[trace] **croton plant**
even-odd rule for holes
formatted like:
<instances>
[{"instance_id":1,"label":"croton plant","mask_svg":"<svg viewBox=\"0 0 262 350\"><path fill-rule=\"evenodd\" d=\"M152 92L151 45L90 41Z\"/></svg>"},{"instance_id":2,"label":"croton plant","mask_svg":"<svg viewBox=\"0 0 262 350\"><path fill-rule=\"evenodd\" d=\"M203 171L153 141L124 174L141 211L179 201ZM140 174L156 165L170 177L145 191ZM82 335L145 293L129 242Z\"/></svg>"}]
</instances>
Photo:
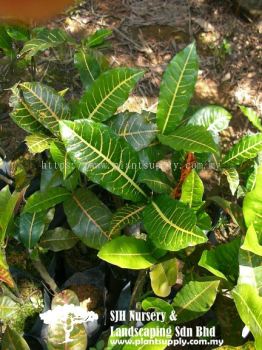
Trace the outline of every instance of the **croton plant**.
<instances>
[{"instance_id":1,"label":"croton plant","mask_svg":"<svg viewBox=\"0 0 262 350\"><path fill-rule=\"evenodd\" d=\"M262 140L262 124L255 112L248 107L239 106L252 125L251 131L224 152L222 132L229 126L231 114L221 106L198 106L190 104L198 75L199 62L194 42L172 58L163 75L156 111L131 112L119 110L145 72L141 69L121 67L109 68L100 54L92 50L92 43L102 44L109 32L99 31L75 52L75 64L83 84L83 93L78 101L67 98L67 90L57 91L41 82L33 81L21 81L11 88L10 116L17 125L28 133L25 140L30 152L41 156L41 169L40 180L37 186L19 181L19 186L5 187L0 191L0 240L1 244L0 271L2 294L0 298L0 316L6 328L1 349L30 349L22 335L28 336L24 328L32 308L36 315L47 309L44 299L22 300L20 290L7 264L5 250L10 241L17 240L23 245L53 299L50 309L60 305L80 305L75 292L63 288L49 268L50 257L77 246L80 242L96 254L102 265L121 273L124 279L131 281L131 295L130 307L137 310L153 310L166 312L165 321L144 322L139 326L144 328L169 327L172 331L161 345L135 345L129 337L122 344L114 345L119 336L118 327L110 336L105 328L88 348L105 349L165 349L170 339L176 339L176 326L204 323L209 328L214 325L219 329L217 336L224 340L223 349L262 349L262 264L262 167L261 162ZM76 322L72 324L70 342L65 342L67 333L62 323L49 326L43 345L50 349L86 350L89 334L87 328ZM212 190L202 175L205 169L220 181ZM29 58L39 43L34 41L24 51ZM229 237L221 242L216 233L229 230ZM125 322L120 328L133 326L132 322ZM20 322L13 322L16 314L20 314ZM219 343L210 343L210 348L216 348ZM59 214L62 220L54 220Z\"/></svg>"}]
</instances>

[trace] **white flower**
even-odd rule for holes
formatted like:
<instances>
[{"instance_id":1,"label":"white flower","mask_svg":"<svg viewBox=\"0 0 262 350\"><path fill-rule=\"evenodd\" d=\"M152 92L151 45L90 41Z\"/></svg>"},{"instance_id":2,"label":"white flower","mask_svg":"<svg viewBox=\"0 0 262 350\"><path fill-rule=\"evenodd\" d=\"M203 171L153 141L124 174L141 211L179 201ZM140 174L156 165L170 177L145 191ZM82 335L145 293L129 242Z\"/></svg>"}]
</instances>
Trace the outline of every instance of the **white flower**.
<instances>
[{"instance_id":1,"label":"white flower","mask_svg":"<svg viewBox=\"0 0 262 350\"><path fill-rule=\"evenodd\" d=\"M65 341L60 344L67 343L73 341L70 337L71 332L76 324L82 324L86 322L94 321L98 319L98 314L92 311L88 311L80 306L76 306L72 304L66 304L61 306L61 305L57 306L53 309L46 312L40 314L40 318L43 322L51 327L53 327L59 324L64 328L65 334Z\"/></svg>"}]
</instances>

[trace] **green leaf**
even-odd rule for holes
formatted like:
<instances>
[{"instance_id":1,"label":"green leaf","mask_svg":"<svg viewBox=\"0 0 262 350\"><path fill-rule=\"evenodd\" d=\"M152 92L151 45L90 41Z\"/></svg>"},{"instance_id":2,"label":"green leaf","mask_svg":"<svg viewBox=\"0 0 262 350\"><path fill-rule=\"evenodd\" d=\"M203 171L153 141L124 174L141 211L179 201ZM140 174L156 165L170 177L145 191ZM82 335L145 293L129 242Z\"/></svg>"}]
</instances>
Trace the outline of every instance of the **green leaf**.
<instances>
[{"instance_id":1,"label":"green leaf","mask_svg":"<svg viewBox=\"0 0 262 350\"><path fill-rule=\"evenodd\" d=\"M13 221L14 212L18 201L20 197L20 193L16 192L13 192L11 196L8 186L6 186L0 193L0 204L2 204L3 205L0 214L0 245L2 244L8 231L9 226ZM6 202L2 201L6 200Z\"/></svg>"},{"instance_id":2,"label":"green leaf","mask_svg":"<svg viewBox=\"0 0 262 350\"><path fill-rule=\"evenodd\" d=\"M141 221L142 221L142 213L144 209L146 206L143 204L132 204L130 205L125 205L125 206L118 209L113 215L111 220L109 237L115 236L119 234L120 234L121 230L127 226L132 225Z\"/></svg>"},{"instance_id":3,"label":"green leaf","mask_svg":"<svg viewBox=\"0 0 262 350\"><path fill-rule=\"evenodd\" d=\"M44 231L45 227L45 222L46 212L42 211L38 213L30 213L24 212L20 215L19 226L19 236L20 240L26 248L31 249L35 247Z\"/></svg>"},{"instance_id":4,"label":"green leaf","mask_svg":"<svg viewBox=\"0 0 262 350\"><path fill-rule=\"evenodd\" d=\"M13 25L11 26L6 26L6 31L7 33L11 38L12 39L16 41L24 41L22 42L29 40L30 36L29 29L23 26Z\"/></svg>"},{"instance_id":5,"label":"green leaf","mask_svg":"<svg viewBox=\"0 0 262 350\"><path fill-rule=\"evenodd\" d=\"M239 256L239 276L237 284L239 285L242 284L247 284L253 286L258 292L261 297L262 295L262 270L261 257L251 252L246 250L240 249Z\"/></svg>"},{"instance_id":6,"label":"green leaf","mask_svg":"<svg viewBox=\"0 0 262 350\"><path fill-rule=\"evenodd\" d=\"M242 244L241 249L249 251L260 256L262 256L262 245L260 241L262 238L262 232L258 233L255 229L253 225L252 223L248 228L243 245Z\"/></svg>"},{"instance_id":7,"label":"green leaf","mask_svg":"<svg viewBox=\"0 0 262 350\"><path fill-rule=\"evenodd\" d=\"M238 276L238 268L239 270L238 261L238 257L240 245L240 238L236 238L229 243L221 244L210 250L205 250L202 254L201 258L198 265L204 268L216 276L220 278L225 279L231 281L236 281Z\"/></svg>"},{"instance_id":8,"label":"green leaf","mask_svg":"<svg viewBox=\"0 0 262 350\"><path fill-rule=\"evenodd\" d=\"M140 161L144 168L150 168L151 164L154 164L161 160L165 158L166 154L170 153L170 148L159 143L161 142L157 141L153 141L147 148L143 149L139 152L139 157Z\"/></svg>"},{"instance_id":9,"label":"green leaf","mask_svg":"<svg viewBox=\"0 0 262 350\"><path fill-rule=\"evenodd\" d=\"M177 251L187 247L192 246L206 242L207 239L202 231L196 227L196 217L194 211L179 201L171 199L168 195L164 195L159 196L148 205L144 211L144 224L150 239L156 247L173 251Z\"/></svg>"},{"instance_id":10,"label":"green leaf","mask_svg":"<svg viewBox=\"0 0 262 350\"><path fill-rule=\"evenodd\" d=\"M148 112L143 112L142 114L136 113L125 112L119 114L115 116L110 120L108 125L115 131L117 135L123 137L137 152L147 147L155 138L157 132L157 128L155 124L148 122Z\"/></svg>"},{"instance_id":11,"label":"green leaf","mask_svg":"<svg viewBox=\"0 0 262 350\"><path fill-rule=\"evenodd\" d=\"M177 317L177 323L182 323L187 322L200 317L208 311L214 303L220 281L216 280L209 281L191 281L184 286L177 294L174 299L172 305L176 311Z\"/></svg>"},{"instance_id":12,"label":"green leaf","mask_svg":"<svg viewBox=\"0 0 262 350\"><path fill-rule=\"evenodd\" d=\"M212 222L210 216L203 210L205 209L201 209L196 213L197 217L197 226L201 229L206 231L210 231L212 227Z\"/></svg>"},{"instance_id":13,"label":"green leaf","mask_svg":"<svg viewBox=\"0 0 262 350\"><path fill-rule=\"evenodd\" d=\"M177 151L182 150L189 152L206 153L204 152L213 153L217 153L218 151L217 145L216 145L210 132L206 130L203 126L187 125L189 126L183 126L181 127L171 134L167 135L158 135L160 142L164 144L169 146Z\"/></svg>"},{"instance_id":14,"label":"green leaf","mask_svg":"<svg viewBox=\"0 0 262 350\"><path fill-rule=\"evenodd\" d=\"M173 307L166 301L162 299L154 297L146 297L142 302L142 308L146 311L154 309L156 312L164 312L166 317L165 316L165 321L169 321L169 317L171 314L173 310Z\"/></svg>"},{"instance_id":15,"label":"green leaf","mask_svg":"<svg viewBox=\"0 0 262 350\"><path fill-rule=\"evenodd\" d=\"M178 263L177 259L173 259L167 260L157 264L151 267L150 272L151 287L156 295L164 298L168 296L170 294L172 286L176 284L177 277L178 271Z\"/></svg>"},{"instance_id":16,"label":"green leaf","mask_svg":"<svg viewBox=\"0 0 262 350\"><path fill-rule=\"evenodd\" d=\"M20 52L20 56L25 56L26 59L29 60L33 57L40 52L42 52L50 48L54 48L68 41L68 36L66 32L58 28L54 29L43 28L39 28L36 33L36 37L35 37L30 40L26 42L23 48Z\"/></svg>"},{"instance_id":17,"label":"green leaf","mask_svg":"<svg viewBox=\"0 0 262 350\"><path fill-rule=\"evenodd\" d=\"M171 193L172 189L171 184L168 178L165 173L164 174L161 170L151 169L142 169L139 174L137 182L138 181L139 183L143 183L147 185L153 192L158 193L167 193L167 194Z\"/></svg>"},{"instance_id":18,"label":"green leaf","mask_svg":"<svg viewBox=\"0 0 262 350\"><path fill-rule=\"evenodd\" d=\"M140 70L128 68L115 68L102 73L94 82L89 90L85 92L80 102L80 115L84 118L89 118L101 122L110 118L125 101L139 79L143 76L144 72Z\"/></svg>"},{"instance_id":19,"label":"green leaf","mask_svg":"<svg viewBox=\"0 0 262 350\"><path fill-rule=\"evenodd\" d=\"M72 230L78 238L84 242L88 246L99 250L108 239L108 232L112 214L108 208L90 191L86 189L80 188L73 193L64 204L64 208L67 218L67 220Z\"/></svg>"},{"instance_id":20,"label":"green leaf","mask_svg":"<svg viewBox=\"0 0 262 350\"><path fill-rule=\"evenodd\" d=\"M228 127L230 121L232 117L232 116L227 110L222 107L214 105L210 105L202 108L197 111L190 119L188 123L190 125L197 125L205 127L208 131L210 131L212 135L216 138L219 133Z\"/></svg>"},{"instance_id":21,"label":"green leaf","mask_svg":"<svg viewBox=\"0 0 262 350\"><path fill-rule=\"evenodd\" d=\"M48 162L46 163L42 163L42 170L41 174L40 191L44 192L52 188L57 187L62 185L63 179L61 171L59 169L55 169L55 164L51 163L52 162Z\"/></svg>"},{"instance_id":22,"label":"green leaf","mask_svg":"<svg viewBox=\"0 0 262 350\"><path fill-rule=\"evenodd\" d=\"M169 341L172 337L173 333L173 329L171 325L158 321L154 321L146 324L143 328L143 332L139 333L142 335L135 335L130 338L130 342L128 342L124 345L123 350L162 350L166 349ZM156 329L162 329L166 329L165 335L161 335L161 330L156 334ZM151 335L154 330L156 335L152 338L150 334L150 330L151 328Z\"/></svg>"},{"instance_id":23,"label":"green leaf","mask_svg":"<svg viewBox=\"0 0 262 350\"><path fill-rule=\"evenodd\" d=\"M190 100L193 95L195 85L198 73L198 59L195 44L193 43L177 54L169 64L165 72L161 83L159 101L157 111L157 124L162 134L168 134L176 129L183 117L188 107Z\"/></svg>"},{"instance_id":24,"label":"green leaf","mask_svg":"<svg viewBox=\"0 0 262 350\"><path fill-rule=\"evenodd\" d=\"M79 51L75 53L74 60L75 67L76 67L80 75L80 78L84 87L84 89L89 89L92 84L98 77L100 75L101 71L99 63L95 57L91 53L87 52L82 49L79 50Z\"/></svg>"},{"instance_id":25,"label":"green leaf","mask_svg":"<svg viewBox=\"0 0 262 350\"><path fill-rule=\"evenodd\" d=\"M236 287L232 292L233 297L238 311L241 318L253 335L255 339L255 348L259 349L262 342L262 312L261 314L262 306L262 297L259 296L257 290L253 287L249 285L241 284Z\"/></svg>"},{"instance_id":26,"label":"green leaf","mask_svg":"<svg viewBox=\"0 0 262 350\"><path fill-rule=\"evenodd\" d=\"M32 83L26 82L19 85L19 86L22 91L24 100L28 105L35 118L46 128L52 132L55 136L60 136L59 131L59 126L58 122L62 119L70 119L70 111L69 107L61 96L52 88L40 83Z\"/></svg>"},{"instance_id":27,"label":"green leaf","mask_svg":"<svg viewBox=\"0 0 262 350\"><path fill-rule=\"evenodd\" d=\"M34 114L31 108L26 103L22 97L20 95L20 91L17 86L16 84L11 90L12 92L9 103L10 107L12 107L12 111L10 115L14 122L20 127L26 131L30 133L33 133L48 134L48 130L40 123L35 119Z\"/></svg>"},{"instance_id":28,"label":"green leaf","mask_svg":"<svg viewBox=\"0 0 262 350\"><path fill-rule=\"evenodd\" d=\"M202 200L204 193L204 187L202 181L195 170L193 169L190 173L186 178L182 186L181 202L182 202L188 205L188 206L194 210L198 210L203 204L203 200Z\"/></svg>"},{"instance_id":29,"label":"green leaf","mask_svg":"<svg viewBox=\"0 0 262 350\"><path fill-rule=\"evenodd\" d=\"M146 196L142 189L136 184L135 179L138 173L139 162L137 154L125 140L119 137L108 127L99 123L95 123L92 121L81 120L74 122L61 122L61 135L67 151L70 157L78 169L89 177L90 180L97 183L111 192L124 198L137 202L141 200Z\"/></svg>"},{"instance_id":30,"label":"green leaf","mask_svg":"<svg viewBox=\"0 0 262 350\"><path fill-rule=\"evenodd\" d=\"M234 168L231 168L223 170L223 174L226 175L228 183L229 183L230 190L232 194L233 195L234 195L238 187L240 182L239 175L236 169Z\"/></svg>"},{"instance_id":31,"label":"green leaf","mask_svg":"<svg viewBox=\"0 0 262 350\"><path fill-rule=\"evenodd\" d=\"M70 249L74 247L78 240L78 237L69 230L62 227L58 227L53 230L49 230L44 233L41 239L40 244L42 248L56 252L62 251Z\"/></svg>"},{"instance_id":32,"label":"green leaf","mask_svg":"<svg viewBox=\"0 0 262 350\"><path fill-rule=\"evenodd\" d=\"M66 150L63 143L57 140L56 140L51 143L50 150L51 155L53 159L58 166L60 170L63 174L63 178L65 179L74 171L75 167L73 163L70 159Z\"/></svg>"},{"instance_id":33,"label":"green leaf","mask_svg":"<svg viewBox=\"0 0 262 350\"><path fill-rule=\"evenodd\" d=\"M0 298L0 319L5 321L6 322L12 318L18 311L21 306L22 305L20 305L12 300L11 298L7 296L1 295Z\"/></svg>"},{"instance_id":34,"label":"green leaf","mask_svg":"<svg viewBox=\"0 0 262 350\"><path fill-rule=\"evenodd\" d=\"M6 28L4 26L0 25L0 48L6 50L12 50L12 41L10 37L7 33Z\"/></svg>"},{"instance_id":35,"label":"green leaf","mask_svg":"<svg viewBox=\"0 0 262 350\"><path fill-rule=\"evenodd\" d=\"M58 188L51 188L45 191L46 192L41 192L39 191L30 196L24 208L24 212L26 212L33 213L42 211L46 209L48 209L62 202L63 202L71 196L71 193L67 190L65 188L61 188L57 187Z\"/></svg>"},{"instance_id":36,"label":"green leaf","mask_svg":"<svg viewBox=\"0 0 262 350\"><path fill-rule=\"evenodd\" d=\"M106 29L99 29L92 35L87 39L86 44L91 48L99 46L103 44L104 44L106 38L112 35L112 30Z\"/></svg>"},{"instance_id":37,"label":"green leaf","mask_svg":"<svg viewBox=\"0 0 262 350\"><path fill-rule=\"evenodd\" d=\"M250 108L243 106L239 106L242 112L248 119L255 128L256 128L260 131L262 131L262 124L261 119L252 108Z\"/></svg>"},{"instance_id":38,"label":"green leaf","mask_svg":"<svg viewBox=\"0 0 262 350\"><path fill-rule=\"evenodd\" d=\"M41 153L47 149L51 148L50 147L50 143L51 143L53 139L48 136L47 136L40 134L32 134L34 135L30 135L25 138L26 143L29 150L31 154Z\"/></svg>"},{"instance_id":39,"label":"green leaf","mask_svg":"<svg viewBox=\"0 0 262 350\"><path fill-rule=\"evenodd\" d=\"M245 196L243 203L243 210L245 221L248 228L252 223L254 225L255 229L261 230L262 220L262 214L261 216L262 210L262 164L257 170L256 183L255 188Z\"/></svg>"},{"instance_id":40,"label":"green leaf","mask_svg":"<svg viewBox=\"0 0 262 350\"><path fill-rule=\"evenodd\" d=\"M123 268L134 269L145 269L151 266L156 263L156 259L152 254L152 247L145 241L141 239L137 239L133 237L123 236L113 239L104 245L99 252L98 255L99 258L119 267Z\"/></svg>"},{"instance_id":41,"label":"green leaf","mask_svg":"<svg viewBox=\"0 0 262 350\"><path fill-rule=\"evenodd\" d=\"M257 133L259 134L249 135L242 137L240 141L238 142L227 152L222 161L222 166L225 167L233 167L237 165L241 165L244 162L250 159L255 158L260 151L262 151L262 133Z\"/></svg>"},{"instance_id":42,"label":"green leaf","mask_svg":"<svg viewBox=\"0 0 262 350\"><path fill-rule=\"evenodd\" d=\"M4 335L2 343L2 350L30 350L29 346L28 345L22 336L16 331L8 326L4 334Z\"/></svg>"}]
</instances>

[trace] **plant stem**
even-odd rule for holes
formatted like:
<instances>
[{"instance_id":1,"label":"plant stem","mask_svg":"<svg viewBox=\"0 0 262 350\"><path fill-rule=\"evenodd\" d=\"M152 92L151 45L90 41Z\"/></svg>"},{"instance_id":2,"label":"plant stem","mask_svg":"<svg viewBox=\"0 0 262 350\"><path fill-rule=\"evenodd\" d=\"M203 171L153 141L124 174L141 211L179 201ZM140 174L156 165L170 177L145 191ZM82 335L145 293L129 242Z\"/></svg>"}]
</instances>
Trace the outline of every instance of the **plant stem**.
<instances>
[{"instance_id":1,"label":"plant stem","mask_svg":"<svg viewBox=\"0 0 262 350\"><path fill-rule=\"evenodd\" d=\"M39 257L38 259L32 259L34 266L39 273L41 277L50 288L53 293L56 294L59 292L59 289L56 283L52 277L51 277L46 268L41 261Z\"/></svg>"},{"instance_id":2,"label":"plant stem","mask_svg":"<svg viewBox=\"0 0 262 350\"><path fill-rule=\"evenodd\" d=\"M138 275L135 284L131 298L129 306L129 309L133 309L136 307L136 303L142 293L146 280L147 271L145 270L141 270Z\"/></svg>"}]
</instances>

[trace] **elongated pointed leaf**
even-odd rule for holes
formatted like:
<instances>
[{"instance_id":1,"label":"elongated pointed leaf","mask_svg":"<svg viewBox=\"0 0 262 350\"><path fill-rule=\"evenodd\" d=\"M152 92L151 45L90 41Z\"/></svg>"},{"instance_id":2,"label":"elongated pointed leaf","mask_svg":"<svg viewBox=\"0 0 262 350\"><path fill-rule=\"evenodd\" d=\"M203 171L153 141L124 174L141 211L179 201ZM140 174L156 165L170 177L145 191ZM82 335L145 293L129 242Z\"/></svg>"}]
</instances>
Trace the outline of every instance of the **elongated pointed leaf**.
<instances>
[{"instance_id":1,"label":"elongated pointed leaf","mask_svg":"<svg viewBox=\"0 0 262 350\"><path fill-rule=\"evenodd\" d=\"M101 72L100 66L94 55L90 54L82 49L77 52L76 53L74 57L74 63L80 75L80 78L85 89L88 89L96 79L97 79Z\"/></svg>"},{"instance_id":2,"label":"elongated pointed leaf","mask_svg":"<svg viewBox=\"0 0 262 350\"><path fill-rule=\"evenodd\" d=\"M109 237L111 237L119 234L122 229L129 225L132 225L141 221L142 221L142 213L145 207L145 204L135 204L131 205L127 205L118 209L113 215L111 220Z\"/></svg>"},{"instance_id":3,"label":"elongated pointed leaf","mask_svg":"<svg viewBox=\"0 0 262 350\"><path fill-rule=\"evenodd\" d=\"M182 202L186 204L191 208L195 210L197 210L202 206L203 202L204 187L202 182L200 178L195 170L192 170L188 176L187 177L182 186L181 202Z\"/></svg>"},{"instance_id":4,"label":"elongated pointed leaf","mask_svg":"<svg viewBox=\"0 0 262 350\"><path fill-rule=\"evenodd\" d=\"M252 108L250 108L243 106L239 106L242 112L248 119L250 121L252 125L260 131L262 131L262 123L261 119Z\"/></svg>"},{"instance_id":5,"label":"elongated pointed leaf","mask_svg":"<svg viewBox=\"0 0 262 350\"><path fill-rule=\"evenodd\" d=\"M49 134L48 130L36 119L33 111L30 107L24 100L20 95L20 91L17 87L17 85L11 89L12 93L9 103L10 105L13 109L10 115L14 122L20 127L26 131L30 133L32 133Z\"/></svg>"},{"instance_id":6,"label":"elongated pointed leaf","mask_svg":"<svg viewBox=\"0 0 262 350\"><path fill-rule=\"evenodd\" d=\"M0 213L0 243L4 244L3 243L3 242L8 232L8 229L10 225L13 221L14 213L16 206L21 196L21 194L17 192L10 193L8 186L6 186L0 193L0 204L2 204L1 210Z\"/></svg>"},{"instance_id":7,"label":"elongated pointed leaf","mask_svg":"<svg viewBox=\"0 0 262 350\"><path fill-rule=\"evenodd\" d=\"M172 304L176 311L177 317L177 323L183 323L197 318L201 316L207 312L213 304L215 300L218 288L220 281L216 280L210 281L192 281L185 285L177 294L174 299Z\"/></svg>"},{"instance_id":8,"label":"elongated pointed leaf","mask_svg":"<svg viewBox=\"0 0 262 350\"><path fill-rule=\"evenodd\" d=\"M51 30L47 28L41 28L36 31L36 36L30 40L26 42L22 50L20 51L20 55L23 56L28 60L40 52L42 52L50 48L53 48L58 46L64 43L68 40L68 36L66 32L58 28L52 29Z\"/></svg>"},{"instance_id":9,"label":"elongated pointed leaf","mask_svg":"<svg viewBox=\"0 0 262 350\"><path fill-rule=\"evenodd\" d=\"M49 189L44 192L36 192L32 195L29 198L24 208L24 212L34 213L39 212L54 206L62 202L63 202L71 196L70 192L64 188L61 188L57 187L59 188L53 188Z\"/></svg>"},{"instance_id":10,"label":"elongated pointed leaf","mask_svg":"<svg viewBox=\"0 0 262 350\"><path fill-rule=\"evenodd\" d=\"M20 215L19 226L19 237L25 247L29 249L33 249L35 247L44 231L45 227L45 220L46 212L42 211L43 212L35 213L29 213L25 212Z\"/></svg>"},{"instance_id":11,"label":"elongated pointed leaf","mask_svg":"<svg viewBox=\"0 0 262 350\"><path fill-rule=\"evenodd\" d=\"M232 195L234 195L238 187L240 182L239 175L236 169L234 168L230 168L223 171L224 172L222 173L226 175Z\"/></svg>"},{"instance_id":12,"label":"elongated pointed leaf","mask_svg":"<svg viewBox=\"0 0 262 350\"><path fill-rule=\"evenodd\" d=\"M167 194L171 193L172 189L171 184L168 178L165 173L164 174L161 170L149 169L142 169L139 174L138 178L138 182L146 184L153 192L162 194L163 193L167 193Z\"/></svg>"},{"instance_id":13,"label":"elongated pointed leaf","mask_svg":"<svg viewBox=\"0 0 262 350\"><path fill-rule=\"evenodd\" d=\"M262 133L258 133L260 134L249 135L245 136L228 151L223 159L222 164L223 167L231 167L242 164L244 162L248 160L256 157L258 153L262 151Z\"/></svg>"},{"instance_id":14,"label":"elongated pointed leaf","mask_svg":"<svg viewBox=\"0 0 262 350\"><path fill-rule=\"evenodd\" d=\"M113 239L104 245L99 252L98 255L99 258L122 268L135 269L144 269L149 267L156 263L156 258L152 254L152 247L146 241L132 237L122 236Z\"/></svg>"},{"instance_id":15,"label":"elongated pointed leaf","mask_svg":"<svg viewBox=\"0 0 262 350\"><path fill-rule=\"evenodd\" d=\"M210 250L205 250L202 254L201 258L198 265L206 269L216 276L230 281L236 282L238 275L239 266L238 265L238 257L240 245L240 238L235 238L234 240L228 243L218 245L218 246Z\"/></svg>"},{"instance_id":16,"label":"elongated pointed leaf","mask_svg":"<svg viewBox=\"0 0 262 350\"><path fill-rule=\"evenodd\" d=\"M248 229L247 231L243 245L242 244L241 249L249 251L260 256L262 256L262 234L261 230L258 234L258 231L256 231L253 224L251 224Z\"/></svg>"},{"instance_id":17,"label":"elongated pointed leaf","mask_svg":"<svg viewBox=\"0 0 262 350\"><path fill-rule=\"evenodd\" d=\"M69 157L67 153L63 143L57 140L51 143L50 148L50 152L53 159L58 166L60 170L63 174L63 178L65 179L74 171L75 167L73 163Z\"/></svg>"},{"instance_id":18,"label":"elongated pointed leaf","mask_svg":"<svg viewBox=\"0 0 262 350\"><path fill-rule=\"evenodd\" d=\"M144 148L148 146L155 138L157 131L156 124L148 122L147 118L149 113L145 112L142 114L124 112L126 113L121 113L110 120L109 125L117 134L122 137L137 151L139 151Z\"/></svg>"},{"instance_id":19,"label":"elongated pointed leaf","mask_svg":"<svg viewBox=\"0 0 262 350\"><path fill-rule=\"evenodd\" d=\"M253 335L255 339L255 346L259 349L262 342L262 312L261 314L262 306L262 297L259 296L257 290L253 287L249 285L241 284L236 287L232 292L233 297L238 311L241 318Z\"/></svg>"},{"instance_id":20,"label":"elongated pointed leaf","mask_svg":"<svg viewBox=\"0 0 262 350\"><path fill-rule=\"evenodd\" d=\"M165 72L161 83L160 90L159 102L157 110L157 124L162 134L168 134L176 129L183 117L188 107L191 98L193 94L198 72L198 59L195 44L193 43L177 54L169 64Z\"/></svg>"},{"instance_id":21,"label":"elongated pointed leaf","mask_svg":"<svg viewBox=\"0 0 262 350\"><path fill-rule=\"evenodd\" d=\"M6 331L5 331L2 343L2 350L30 350L29 346L28 345L22 336L17 332L9 327L7 327Z\"/></svg>"},{"instance_id":22,"label":"elongated pointed leaf","mask_svg":"<svg viewBox=\"0 0 262 350\"><path fill-rule=\"evenodd\" d=\"M257 290L259 295L262 296L262 270L261 257L251 252L246 250L240 249L239 256L239 276L237 284L239 285L242 284L247 284L253 286Z\"/></svg>"},{"instance_id":23,"label":"elongated pointed leaf","mask_svg":"<svg viewBox=\"0 0 262 350\"><path fill-rule=\"evenodd\" d=\"M116 136L114 132L108 127L92 121L82 120L74 122L61 122L61 136L69 155L78 169L89 177L93 182L97 183L109 191L126 199L132 200L137 202L143 199L145 195L142 189L135 182L138 172L139 163L138 156L129 144L125 140L120 137Z\"/></svg>"},{"instance_id":24,"label":"elongated pointed leaf","mask_svg":"<svg viewBox=\"0 0 262 350\"><path fill-rule=\"evenodd\" d=\"M245 221L248 228L252 223L254 225L255 229L260 230L261 230L262 220L262 171L262 164L258 169L257 171L256 182L255 188L245 196L243 204L243 210Z\"/></svg>"},{"instance_id":25,"label":"elongated pointed leaf","mask_svg":"<svg viewBox=\"0 0 262 350\"><path fill-rule=\"evenodd\" d=\"M104 44L106 38L110 36L112 34L112 30L106 29L99 29L87 39L86 44L90 47L96 47L101 45Z\"/></svg>"},{"instance_id":26,"label":"elongated pointed leaf","mask_svg":"<svg viewBox=\"0 0 262 350\"><path fill-rule=\"evenodd\" d=\"M205 153L205 152L212 153L217 153L218 151L217 145L215 143L210 132L206 130L203 126L193 125L189 125L181 127L171 134L167 135L158 135L160 142L164 144L169 146L177 151L182 150L190 152Z\"/></svg>"},{"instance_id":27,"label":"elongated pointed leaf","mask_svg":"<svg viewBox=\"0 0 262 350\"><path fill-rule=\"evenodd\" d=\"M219 133L220 132L227 128L232 117L232 116L227 110L222 107L214 105L212 106L207 106L202 108L195 113L189 120L188 124L193 125L197 125L205 127L208 131L210 131L212 135L216 137Z\"/></svg>"},{"instance_id":28,"label":"elongated pointed leaf","mask_svg":"<svg viewBox=\"0 0 262 350\"><path fill-rule=\"evenodd\" d=\"M153 243L156 246L163 249L174 251L180 250L189 246L192 246L206 242L207 239L202 231L196 227L196 217L194 211L182 203L172 199L166 195L161 195L152 201L152 203L148 205L144 211L144 224L150 239Z\"/></svg>"},{"instance_id":29,"label":"elongated pointed leaf","mask_svg":"<svg viewBox=\"0 0 262 350\"><path fill-rule=\"evenodd\" d=\"M50 250L54 252L57 252L73 248L79 239L78 238L72 231L65 229L61 227L58 227L53 230L49 230L44 233L41 239L40 244L42 248Z\"/></svg>"},{"instance_id":30,"label":"elongated pointed leaf","mask_svg":"<svg viewBox=\"0 0 262 350\"><path fill-rule=\"evenodd\" d=\"M41 153L47 149L49 149L51 143L53 139L51 137L42 135L40 134L34 134L26 137L25 140L28 148L30 152L34 154L39 153Z\"/></svg>"},{"instance_id":31,"label":"elongated pointed leaf","mask_svg":"<svg viewBox=\"0 0 262 350\"><path fill-rule=\"evenodd\" d=\"M64 204L64 208L68 222L72 230L78 238L84 242L88 246L99 250L108 239L109 232L108 234L112 214L108 208L90 191L86 189L78 189Z\"/></svg>"},{"instance_id":32,"label":"elongated pointed leaf","mask_svg":"<svg viewBox=\"0 0 262 350\"><path fill-rule=\"evenodd\" d=\"M31 83L27 82L19 85L19 87L22 91L24 99L30 109L33 113L35 118L46 128L52 132L55 136L60 136L59 131L59 126L58 122L62 119L70 119L70 111L69 107L61 96L53 89L43 84L39 83Z\"/></svg>"},{"instance_id":33,"label":"elongated pointed leaf","mask_svg":"<svg viewBox=\"0 0 262 350\"><path fill-rule=\"evenodd\" d=\"M178 263L177 259L170 259L157 264L151 267L150 272L151 287L156 295L164 298L168 296L170 294L172 286L175 285L177 279L178 271Z\"/></svg>"},{"instance_id":34,"label":"elongated pointed leaf","mask_svg":"<svg viewBox=\"0 0 262 350\"><path fill-rule=\"evenodd\" d=\"M116 112L117 108L123 104L139 79L143 76L144 72L136 69L126 68L115 68L101 74L97 80L93 84L91 88L85 93L80 102L80 115L84 118L89 118L101 122L108 119Z\"/></svg>"}]
</instances>

